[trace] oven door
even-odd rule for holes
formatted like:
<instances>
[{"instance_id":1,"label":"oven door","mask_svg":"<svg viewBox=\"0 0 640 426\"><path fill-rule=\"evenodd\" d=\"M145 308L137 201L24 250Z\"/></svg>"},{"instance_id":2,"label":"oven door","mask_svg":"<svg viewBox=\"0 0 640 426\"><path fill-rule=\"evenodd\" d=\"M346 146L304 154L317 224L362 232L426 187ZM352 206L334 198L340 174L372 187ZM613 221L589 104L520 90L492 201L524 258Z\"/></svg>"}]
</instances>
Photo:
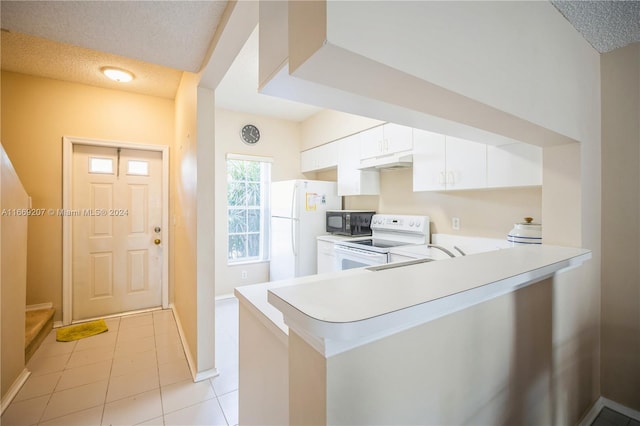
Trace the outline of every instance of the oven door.
<instances>
[{"instance_id":1,"label":"oven door","mask_svg":"<svg viewBox=\"0 0 640 426\"><path fill-rule=\"evenodd\" d=\"M334 245L335 257L335 270L344 270L369 266L379 265L388 263L388 253L380 253L336 244Z\"/></svg>"}]
</instances>

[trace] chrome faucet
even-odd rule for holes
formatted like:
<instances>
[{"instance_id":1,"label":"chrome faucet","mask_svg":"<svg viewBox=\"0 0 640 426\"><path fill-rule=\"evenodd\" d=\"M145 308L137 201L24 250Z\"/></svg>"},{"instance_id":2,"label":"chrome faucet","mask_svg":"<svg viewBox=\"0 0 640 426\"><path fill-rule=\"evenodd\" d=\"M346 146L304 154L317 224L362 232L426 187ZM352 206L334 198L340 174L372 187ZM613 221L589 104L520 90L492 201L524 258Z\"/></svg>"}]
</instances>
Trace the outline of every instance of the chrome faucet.
<instances>
[{"instance_id":1,"label":"chrome faucet","mask_svg":"<svg viewBox=\"0 0 640 426\"><path fill-rule=\"evenodd\" d=\"M461 249L457 246L452 247L459 252L462 256L466 256L466 253Z\"/></svg>"},{"instance_id":2,"label":"chrome faucet","mask_svg":"<svg viewBox=\"0 0 640 426\"><path fill-rule=\"evenodd\" d=\"M441 246L432 244L427 244L427 247L434 248L438 249L442 251L448 255L453 258L456 257L454 253L453 253L447 249Z\"/></svg>"}]
</instances>

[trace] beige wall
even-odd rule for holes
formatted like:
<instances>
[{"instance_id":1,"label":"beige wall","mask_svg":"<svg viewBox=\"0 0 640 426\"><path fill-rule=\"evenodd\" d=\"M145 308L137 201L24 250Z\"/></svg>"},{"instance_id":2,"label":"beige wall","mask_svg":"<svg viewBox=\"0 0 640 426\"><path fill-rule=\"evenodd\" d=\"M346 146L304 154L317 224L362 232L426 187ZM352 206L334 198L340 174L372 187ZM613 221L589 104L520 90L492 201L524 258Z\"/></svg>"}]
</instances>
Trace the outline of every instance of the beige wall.
<instances>
[{"instance_id":1,"label":"beige wall","mask_svg":"<svg viewBox=\"0 0 640 426\"><path fill-rule=\"evenodd\" d=\"M412 174L411 169L394 171L381 172L381 192L378 210L384 213L417 214L429 216L431 221L431 232L470 236L504 239L515 223L522 222L524 217L530 216L541 222L541 205L542 187L496 189L468 191L428 192L412 192ZM460 231L454 231L450 225L452 217L460 218Z\"/></svg>"},{"instance_id":2,"label":"beige wall","mask_svg":"<svg viewBox=\"0 0 640 426\"><path fill-rule=\"evenodd\" d=\"M636 410L640 410L640 272L638 265L640 258L640 221L640 42L602 55L602 166L603 170L602 189L603 238L602 245L603 266L602 275L602 392L604 396Z\"/></svg>"},{"instance_id":3,"label":"beige wall","mask_svg":"<svg viewBox=\"0 0 640 426\"><path fill-rule=\"evenodd\" d=\"M360 116L333 110L322 110L301 123L301 135L302 139L301 150L305 150L339 139L376 126L383 123L382 121Z\"/></svg>"},{"instance_id":4,"label":"beige wall","mask_svg":"<svg viewBox=\"0 0 640 426\"><path fill-rule=\"evenodd\" d=\"M171 197L172 223L171 242L170 285L173 289L173 301L178 319L187 344L188 358L191 363L197 362L197 331L198 327L197 294L197 180L197 78L194 74L184 73L175 100L175 145L171 159Z\"/></svg>"},{"instance_id":5,"label":"beige wall","mask_svg":"<svg viewBox=\"0 0 640 426\"><path fill-rule=\"evenodd\" d=\"M1 364L0 369L0 396L4 405L6 393L20 376L25 368L25 306L27 279L27 217L8 215L3 214L0 224L0 250L1 254L0 305L1 328L0 333ZM13 166L2 145L0 145L0 208L3 212L7 210L29 208L28 197Z\"/></svg>"},{"instance_id":6,"label":"beige wall","mask_svg":"<svg viewBox=\"0 0 640 426\"><path fill-rule=\"evenodd\" d=\"M64 135L99 139L118 140L171 146L174 134L174 100L141 95L2 71L2 102L1 100L2 141L27 191L33 199L33 208L62 208L62 139ZM27 304L52 302L56 312L55 320L61 320L62 274L62 218L54 216L30 217L29 224Z\"/></svg>"},{"instance_id":7,"label":"beige wall","mask_svg":"<svg viewBox=\"0 0 640 426\"><path fill-rule=\"evenodd\" d=\"M215 134L216 143L215 158L216 230L215 234L216 248L216 296L233 294L234 287L262 282L269 281L269 262L263 262L229 266L227 262L227 244L226 155L230 153L272 157L272 181L305 178L300 172L300 125L296 122L217 109L215 120L216 125ZM258 144L251 146L244 144L239 137L241 127L249 122L260 128L261 138ZM241 271L247 271L247 278L242 280Z\"/></svg>"}]
</instances>

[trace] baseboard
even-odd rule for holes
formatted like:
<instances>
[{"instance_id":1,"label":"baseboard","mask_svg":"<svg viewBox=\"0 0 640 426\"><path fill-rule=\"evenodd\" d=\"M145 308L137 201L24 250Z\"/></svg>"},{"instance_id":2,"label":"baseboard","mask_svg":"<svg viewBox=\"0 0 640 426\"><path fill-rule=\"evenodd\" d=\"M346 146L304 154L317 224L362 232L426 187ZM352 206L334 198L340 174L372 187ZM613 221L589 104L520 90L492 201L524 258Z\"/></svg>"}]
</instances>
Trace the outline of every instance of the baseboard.
<instances>
[{"instance_id":1,"label":"baseboard","mask_svg":"<svg viewBox=\"0 0 640 426\"><path fill-rule=\"evenodd\" d=\"M215 298L216 301L230 299L235 298L235 297L234 293L227 293L229 294L225 294L217 296Z\"/></svg>"},{"instance_id":2,"label":"baseboard","mask_svg":"<svg viewBox=\"0 0 640 426\"><path fill-rule=\"evenodd\" d=\"M603 399L604 406L620 413L635 420L640 422L640 411L635 410L625 406L607 398L601 397L602 401Z\"/></svg>"},{"instance_id":3,"label":"baseboard","mask_svg":"<svg viewBox=\"0 0 640 426\"><path fill-rule=\"evenodd\" d=\"M31 311L47 309L52 309L53 307L53 303L49 302L48 303L44 303L29 305L26 306L26 311Z\"/></svg>"},{"instance_id":4,"label":"baseboard","mask_svg":"<svg viewBox=\"0 0 640 426\"><path fill-rule=\"evenodd\" d=\"M10 404L23 386L31 374L29 370L25 368L16 379L6 393L2 398L0 404L0 415L2 415L6 409Z\"/></svg>"},{"instance_id":5,"label":"baseboard","mask_svg":"<svg viewBox=\"0 0 640 426\"><path fill-rule=\"evenodd\" d=\"M172 310L176 323L182 346L185 353L188 365L194 382L196 381L197 371L194 359L191 353L190 348L186 340L185 333L182 326L180 318L174 305L170 303L170 309Z\"/></svg>"},{"instance_id":6,"label":"baseboard","mask_svg":"<svg viewBox=\"0 0 640 426\"><path fill-rule=\"evenodd\" d=\"M589 426L593 423L603 407L604 407L603 399L605 398L599 397L587 413L581 420L578 424L578 426Z\"/></svg>"},{"instance_id":7,"label":"baseboard","mask_svg":"<svg viewBox=\"0 0 640 426\"><path fill-rule=\"evenodd\" d=\"M601 410L605 407L615 411L640 422L640 411L632 409L609 399L603 397L599 397L588 412L579 423L579 426L590 426L594 422Z\"/></svg>"},{"instance_id":8,"label":"baseboard","mask_svg":"<svg viewBox=\"0 0 640 426\"><path fill-rule=\"evenodd\" d=\"M197 373L194 379L194 382L198 382L215 377L219 375L219 371L215 368L211 369Z\"/></svg>"},{"instance_id":9,"label":"baseboard","mask_svg":"<svg viewBox=\"0 0 640 426\"><path fill-rule=\"evenodd\" d=\"M56 321L53 323L53 327L54 329L59 328L63 326L63 322L61 321Z\"/></svg>"}]
</instances>

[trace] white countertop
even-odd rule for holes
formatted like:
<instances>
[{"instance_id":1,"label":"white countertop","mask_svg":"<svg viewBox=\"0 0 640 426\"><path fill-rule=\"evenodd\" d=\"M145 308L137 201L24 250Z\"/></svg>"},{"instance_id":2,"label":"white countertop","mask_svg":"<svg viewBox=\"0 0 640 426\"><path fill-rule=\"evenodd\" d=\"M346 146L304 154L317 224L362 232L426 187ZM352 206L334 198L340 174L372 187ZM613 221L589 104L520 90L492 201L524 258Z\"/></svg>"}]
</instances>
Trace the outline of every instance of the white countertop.
<instances>
[{"instance_id":1,"label":"white countertop","mask_svg":"<svg viewBox=\"0 0 640 426\"><path fill-rule=\"evenodd\" d=\"M268 301L284 314L284 321L318 350L328 356L445 315L502 295L550 276L562 269L578 266L591 257L590 250L545 245L537 246L522 246L377 271L372 271L362 268L317 276L315 280L292 280L287 284L268 290Z\"/></svg>"}]
</instances>

